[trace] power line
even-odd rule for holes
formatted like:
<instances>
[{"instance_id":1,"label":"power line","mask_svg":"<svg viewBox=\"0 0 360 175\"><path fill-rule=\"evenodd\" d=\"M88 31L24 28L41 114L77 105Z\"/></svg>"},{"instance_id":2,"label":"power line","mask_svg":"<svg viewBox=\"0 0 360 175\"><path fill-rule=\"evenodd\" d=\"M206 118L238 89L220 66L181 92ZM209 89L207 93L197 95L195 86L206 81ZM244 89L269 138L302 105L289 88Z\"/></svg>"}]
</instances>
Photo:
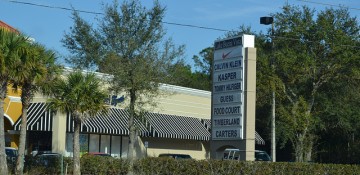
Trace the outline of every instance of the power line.
<instances>
[{"instance_id":1,"label":"power line","mask_svg":"<svg viewBox=\"0 0 360 175\"><path fill-rule=\"evenodd\" d=\"M204 29L219 31L230 32L230 30L215 28L200 26L193 25L189 24L182 24L170 22L166 22L164 21L161 23L172 25L176 25L186 27L190 27Z\"/></svg>"},{"instance_id":2,"label":"power line","mask_svg":"<svg viewBox=\"0 0 360 175\"><path fill-rule=\"evenodd\" d=\"M9 2L14 3L28 5L46 8L58 9L63 10L69 11L73 11L90 14L99 15L105 15L104 13L91 11L81 10L76 9L72 8L63 7L57 6L53 6L40 4L28 2L19 1L13 0L9 0ZM185 27L197 28L202 29L218 31L225 32L230 32L231 30L222 29L209 27L193 25L191 24L185 24L170 22L162 21L163 24L174 25ZM327 3L314 2L306 0L295 0L298 1L309 3L312 3L317 4L331 6L342 7L344 7L340 5L326 4ZM295 38L284 37L276 36L268 36L270 37L277 38L281 39L281 38L289 40L303 41L302 40ZM339 45L339 46L356 48L360 48L359 46L345 45ZM359 8L347 8L355 10L360 10ZM315 41L313 41L307 40L309 41L304 41L310 43Z\"/></svg>"},{"instance_id":3,"label":"power line","mask_svg":"<svg viewBox=\"0 0 360 175\"><path fill-rule=\"evenodd\" d=\"M99 15L105 15L104 13L98 12L81 10L70 8L57 6L53 6L40 4L28 2L19 1L13 0L9 0L9 2L14 3L28 5L40 7L46 8L59 9L69 11L73 11L90 14ZM189 24L185 24L170 22L162 21L163 24L173 25L185 27L189 27L202 29L218 31L225 32L230 32L231 30L222 29L210 27L201 26Z\"/></svg>"},{"instance_id":4,"label":"power line","mask_svg":"<svg viewBox=\"0 0 360 175\"><path fill-rule=\"evenodd\" d=\"M359 12L360 8L348 7L349 6L337 5L331 4L319 2L317 2L306 0L295 0L298 1L308 3L316 4L321 5L335 7L345 8L353 10L358 10Z\"/></svg>"},{"instance_id":5,"label":"power line","mask_svg":"<svg viewBox=\"0 0 360 175\"><path fill-rule=\"evenodd\" d=\"M81 10L77 10L70 8L56 6L52 6L40 4L33 3L29 2L25 2L19 1L9 0L9 2L20 4L30 5L35 6L47 8L58 9L70 11L73 11L74 10L78 12L91 14L100 15L104 15L103 13L88 11Z\"/></svg>"},{"instance_id":6,"label":"power line","mask_svg":"<svg viewBox=\"0 0 360 175\"><path fill-rule=\"evenodd\" d=\"M59 6L53 6L35 3L20 1L13 0L9 0L9 2L14 3L28 5L46 8L59 9L69 11L73 11L90 14L99 15L105 15L104 13L91 11L81 10L76 9L72 8L63 7ZM170 22L162 21L163 24L173 25L185 27L189 27L202 29L218 31L225 32L231 32L231 30L217 28L201 26L189 24L185 24ZM303 2L316 4L323 5L338 7L342 8L345 6L330 4L318 2L315 2L307 0L295 0L298 1ZM346 8L354 10L360 10L359 8L355 8L347 7Z\"/></svg>"}]
</instances>

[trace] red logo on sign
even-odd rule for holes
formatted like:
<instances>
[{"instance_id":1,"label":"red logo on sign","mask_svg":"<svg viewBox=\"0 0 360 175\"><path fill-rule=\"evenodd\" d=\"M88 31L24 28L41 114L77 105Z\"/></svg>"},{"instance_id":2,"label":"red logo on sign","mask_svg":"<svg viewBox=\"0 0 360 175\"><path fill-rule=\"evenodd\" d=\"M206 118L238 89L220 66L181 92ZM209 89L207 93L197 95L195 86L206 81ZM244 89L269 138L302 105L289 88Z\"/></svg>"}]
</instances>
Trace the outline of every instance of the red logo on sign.
<instances>
[{"instance_id":1,"label":"red logo on sign","mask_svg":"<svg viewBox=\"0 0 360 175\"><path fill-rule=\"evenodd\" d=\"M226 59L226 57L233 51L231 51L225 54L223 52L222 56L222 59Z\"/></svg>"}]
</instances>

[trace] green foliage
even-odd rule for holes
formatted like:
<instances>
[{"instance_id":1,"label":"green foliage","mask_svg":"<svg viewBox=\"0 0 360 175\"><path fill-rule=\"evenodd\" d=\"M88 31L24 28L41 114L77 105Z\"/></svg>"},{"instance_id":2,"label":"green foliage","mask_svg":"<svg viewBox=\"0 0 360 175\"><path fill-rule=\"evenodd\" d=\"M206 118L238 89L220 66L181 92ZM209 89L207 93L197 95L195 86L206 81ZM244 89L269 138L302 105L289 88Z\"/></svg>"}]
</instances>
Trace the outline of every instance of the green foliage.
<instances>
[{"instance_id":1,"label":"green foliage","mask_svg":"<svg viewBox=\"0 0 360 175\"><path fill-rule=\"evenodd\" d=\"M41 158L37 156L25 156L25 159L24 172L27 172L27 174L60 174L61 172L61 157L43 157ZM66 161L64 157L64 159L64 164ZM46 160L46 165L45 163Z\"/></svg>"},{"instance_id":2,"label":"green foliage","mask_svg":"<svg viewBox=\"0 0 360 175\"><path fill-rule=\"evenodd\" d=\"M319 161L327 163L347 163L352 164L360 162L359 154L359 149L360 142L355 138L359 137L360 131L360 117L358 108L360 95L359 90L359 80L351 80L347 78L343 79L347 81L337 82L333 82L323 87L325 92L337 92L332 95L324 93L319 95L319 100L323 102L316 106L319 110L318 114L321 124L319 128L318 134L320 137L320 143L318 147L319 151L318 155Z\"/></svg>"},{"instance_id":3,"label":"green foliage","mask_svg":"<svg viewBox=\"0 0 360 175\"><path fill-rule=\"evenodd\" d=\"M195 55L194 54L193 59L195 63L195 67L199 68L199 71L209 76L209 78L212 72L212 68L214 53L214 48L212 47L208 47L199 52L199 54L200 56ZM201 57L202 59L199 58Z\"/></svg>"},{"instance_id":4,"label":"green foliage","mask_svg":"<svg viewBox=\"0 0 360 175\"><path fill-rule=\"evenodd\" d=\"M81 121L85 119L85 117L90 117L96 115L100 111L106 110L106 105L104 100L107 96L107 93L101 89L100 79L97 78L95 74L91 73L86 73L85 75L80 71L75 71L67 75L67 77L63 79L58 79L58 81L54 82L52 92L53 98L48 99L49 108L63 112L67 112L81 114L78 116Z\"/></svg>"},{"instance_id":5,"label":"green foliage","mask_svg":"<svg viewBox=\"0 0 360 175\"><path fill-rule=\"evenodd\" d=\"M64 47L72 54L66 59L67 63L73 64L76 68L93 67L99 61L100 47L100 43L98 43L96 38L93 33L94 32L91 25L86 21L82 19L77 11L72 12L74 22L74 26L70 28L70 33L65 33L64 38L60 41L62 41Z\"/></svg>"},{"instance_id":6,"label":"green foliage","mask_svg":"<svg viewBox=\"0 0 360 175\"><path fill-rule=\"evenodd\" d=\"M213 63L214 51L213 47L208 47L199 52L199 57L198 55L194 55L192 59L193 59L195 63L195 67L199 69L193 73L193 80L198 83L193 85L193 87L198 89L209 90L209 91L213 88L211 87L212 83L212 77Z\"/></svg>"},{"instance_id":7,"label":"green foliage","mask_svg":"<svg viewBox=\"0 0 360 175\"><path fill-rule=\"evenodd\" d=\"M275 162L277 163L265 162L237 161L207 160L182 160L167 158L154 158L150 157L136 161L134 167L134 174L150 174L154 175L158 174L185 175L193 174L204 175L222 174L231 175L246 174L253 175L251 174L262 175L275 174L286 175L305 175L320 174L343 175L358 174L360 171L360 165L326 164L306 163L284 162ZM97 174L101 175L114 174L127 174L127 166L129 165L126 160L109 157L93 156L81 157L81 174ZM31 166L27 165L26 173L30 175L33 174L47 174L50 167L45 168L37 166L36 164L32 164ZM64 158L64 168L68 162L68 167L71 167L71 158ZM67 169L68 174L72 173L72 169Z\"/></svg>"},{"instance_id":8,"label":"green foliage","mask_svg":"<svg viewBox=\"0 0 360 175\"><path fill-rule=\"evenodd\" d=\"M123 1L121 5L116 1L109 5L104 6L104 17L98 21L98 26L94 28L81 19L77 13L73 12L74 22L74 28L70 28L70 33L66 34L63 43L73 55L70 60L76 67L85 68L95 68L100 72L112 75L110 90L115 93L122 92L126 92L129 100L129 106L125 108L129 109L129 149L128 156L130 160L134 159L134 145L136 137L136 125L133 118L142 118L142 114L146 112L149 107L156 106L156 101L153 99L161 94L159 90L160 83L171 81L173 74L168 74L168 70L178 68L172 65L183 55L184 46L176 47L170 39L163 38L166 34L163 27L162 20L165 14L165 9L158 1L154 1L154 6L148 9L141 5L140 0L131 0L127 1Z\"/></svg>"},{"instance_id":9,"label":"green foliage","mask_svg":"<svg viewBox=\"0 0 360 175\"><path fill-rule=\"evenodd\" d=\"M350 17L348 10L344 9L326 9L315 14L315 11L305 6L301 8L296 6L284 6L282 12L274 13L275 21L275 36L273 40L275 44L276 74L281 83L281 88L277 88L277 94L281 97L277 100L278 122L277 124L279 132L278 137L285 143L290 140L295 150L297 160L302 161L302 156L306 159L311 158L305 154L311 155L313 148L313 143L317 141L318 136L316 136L320 120L318 113L322 110L318 106L322 106L319 100L320 94L326 94L330 96L336 95L337 91L324 91L323 87L333 82L339 83L345 80L344 76L354 80L354 72L358 72L359 62L359 50L346 45L358 45L360 40L359 33L360 28L356 19Z\"/></svg>"},{"instance_id":10,"label":"green foliage","mask_svg":"<svg viewBox=\"0 0 360 175\"><path fill-rule=\"evenodd\" d=\"M56 62L56 58L55 54L52 50L48 50L43 46L39 44L35 43L28 43L27 48L25 48L24 52L20 55L20 59L13 64L13 69L17 71L12 71L12 77L13 77L10 81L15 89L16 91L19 86L22 91L21 95L22 101L27 106L33 98L35 92L46 92L54 79L58 78L61 71L60 66Z\"/></svg>"},{"instance_id":11,"label":"green foliage","mask_svg":"<svg viewBox=\"0 0 360 175\"><path fill-rule=\"evenodd\" d=\"M0 116L4 116L4 101L6 97L8 85L9 81L13 79L14 70L14 65L18 62L22 54L28 45L26 39L23 35L18 35L5 29L1 28L0 31ZM6 174L8 170L6 165L7 163L5 151L5 144L4 124L4 120L0 119L0 142L3 144L0 144L0 174Z\"/></svg>"},{"instance_id":12,"label":"green foliage","mask_svg":"<svg viewBox=\"0 0 360 175\"><path fill-rule=\"evenodd\" d=\"M108 95L101 88L100 80L96 76L94 73L84 73L85 75L80 71L75 71L70 73L63 79L58 79L54 84L52 90L52 98L48 99L48 107L56 111L62 112L66 114L70 114L74 120L74 133L73 142L74 158L73 162L74 168L73 167L74 174L80 174L80 145L79 141L80 127L81 123L87 118L92 117L101 112L107 112L107 107L105 103L105 99Z\"/></svg>"},{"instance_id":13,"label":"green foliage","mask_svg":"<svg viewBox=\"0 0 360 175\"><path fill-rule=\"evenodd\" d=\"M346 162L359 162L352 155L358 152L354 145L358 145L356 139L359 135L358 104L359 99L358 82L360 57L359 50L360 39L359 34L360 29L357 18L350 16L348 9L327 9L318 12L305 6L301 7L285 5L281 11L273 14L275 18L275 28L273 36L270 28L268 32L269 38L261 33L252 32L250 27L241 26L237 31L227 32L226 37L240 35L244 33L256 35L255 46L257 50L257 110L256 129L262 136L269 137L271 91L276 89L277 123L277 140L282 148L291 141L293 149L299 146L303 151L301 155L306 157L306 153L314 151L320 152L313 152L313 158L323 161L322 157L335 163ZM195 56L195 61L201 70L207 67L206 56ZM275 63L275 73L271 67L271 63ZM348 147L344 156L342 147ZM205 53L208 47L200 53ZM330 156L336 152L337 156ZM202 73L206 71L198 71L197 73ZM320 149L317 151L313 146Z\"/></svg>"},{"instance_id":14,"label":"green foliage","mask_svg":"<svg viewBox=\"0 0 360 175\"><path fill-rule=\"evenodd\" d=\"M116 159L111 157L93 156L83 156L81 159L81 170L82 174L92 174L96 175L101 174L105 175L116 174L126 174L127 172L128 163L126 160L120 159Z\"/></svg>"},{"instance_id":15,"label":"green foliage","mask_svg":"<svg viewBox=\"0 0 360 175\"><path fill-rule=\"evenodd\" d=\"M8 80L9 76L11 75L11 71L10 71L14 63L20 59L20 54L24 52L28 45L25 36L14 33L1 28L0 31L0 76L2 81L4 81Z\"/></svg>"},{"instance_id":16,"label":"green foliage","mask_svg":"<svg viewBox=\"0 0 360 175\"><path fill-rule=\"evenodd\" d=\"M25 42L27 43L20 45L21 49L16 53L18 58L12 62L11 67L13 69L8 71L9 78L7 81L12 84L15 91L17 91L19 86L21 89L21 98L22 106L21 123L21 127L19 143L19 151L18 160L21 160L24 155L25 146L26 138L26 128L27 124L26 121L27 115L26 111L36 92L39 92L40 89L45 89L47 84L51 82L57 75L57 73L60 67L55 63L56 59L55 55L52 51L48 50L43 46L36 43ZM16 172L19 173L23 171L23 165L22 161L17 161Z\"/></svg>"}]
</instances>

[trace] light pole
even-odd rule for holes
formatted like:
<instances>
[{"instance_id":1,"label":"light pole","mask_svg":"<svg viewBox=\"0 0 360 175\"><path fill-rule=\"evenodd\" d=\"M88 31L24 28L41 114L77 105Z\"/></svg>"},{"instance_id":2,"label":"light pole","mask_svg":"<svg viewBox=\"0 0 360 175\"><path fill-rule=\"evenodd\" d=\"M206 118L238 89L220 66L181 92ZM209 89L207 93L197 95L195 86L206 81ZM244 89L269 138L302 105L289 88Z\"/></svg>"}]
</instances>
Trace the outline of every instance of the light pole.
<instances>
[{"instance_id":1,"label":"light pole","mask_svg":"<svg viewBox=\"0 0 360 175\"><path fill-rule=\"evenodd\" d=\"M272 161L275 162L276 162L276 142L275 135L276 137L275 128L275 105L275 88L273 84L272 90L271 111L272 116L271 117L271 153ZM273 38L274 34L274 28L273 17L260 17L260 24L268 25L271 24L271 35ZM275 73L275 69L274 60L275 62L274 49L275 49L273 40L274 38L271 39L272 47L272 51L273 55L270 62L273 74Z\"/></svg>"}]
</instances>

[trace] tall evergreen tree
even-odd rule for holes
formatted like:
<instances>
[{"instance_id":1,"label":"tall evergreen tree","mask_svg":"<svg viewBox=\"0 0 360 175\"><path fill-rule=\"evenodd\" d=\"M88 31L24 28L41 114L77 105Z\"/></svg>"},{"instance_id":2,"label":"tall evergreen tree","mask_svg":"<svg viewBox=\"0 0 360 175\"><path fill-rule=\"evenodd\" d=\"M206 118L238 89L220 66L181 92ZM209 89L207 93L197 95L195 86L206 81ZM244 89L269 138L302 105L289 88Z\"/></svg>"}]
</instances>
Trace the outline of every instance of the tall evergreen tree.
<instances>
[{"instance_id":1,"label":"tall evergreen tree","mask_svg":"<svg viewBox=\"0 0 360 175\"><path fill-rule=\"evenodd\" d=\"M214 48L212 47L208 47L199 52L199 56L194 54L193 59L196 65L194 66L198 68L198 70L196 70L194 74L194 75L196 79L199 75L201 77L197 79L198 84L200 89L209 90L209 92L212 88L212 71L214 52Z\"/></svg>"},{"instance_id":2,"label":"tall evergreen tree","mask_svg":"<svg viewBox=\"0 0 360 175\"><path fill-rule=\"evenodd\" d=\"M141 5L140 1L136 0L124 1L120 6L117 1L110 5L106 5L104 9L105 16L99 21L98 28L94 28L85 21L81 19L77 13L74 13L74 27L67 33L62 41L64 45L76 57L72 57L69 61L79 67L87 68L96 67L98 71L111 74L114 76L111 82L113 91L118 92L126 92L129 103L128 110L130 115L128 123L129 131L129 144L128 157L130 161L130 172L132 172L132 164L135 157L135 151L134 147L137 140L137 127L134 121L135 118L141 118L145 110L144 104L156 104L153 98L159 95L159 89L160 83L166 82L171 76L166 73L177 58L183 54L183 47L175 47L169 39L164 39L165 31L162 24L162 20L165 14L165 8L155 1L153 8L147 9Z\"/></svg>"},{"instance_id":3,"label":"tall evergreen tree","mask_svg":"<svg viewBox=\"0 0 360 175\"><path fill-rule=\"evenodd\" d=\"M275 63L277 76L281 79L282 87L278 92L283 98L277 99L281 104L278 110L280 113L280 120L278 124L282 139L288 139L292 144L295 151L296 161L310 161L312 158L313 150L317 137L316 132L319 120L316 114L318 109L314 108L319 101L317 99L319 94L323 92L322 87L334 81L341 81L341 76L351 76L354 72L358 72L359 60L359 49L350 46L358 45L360 40L359 27L356 18L351 17L347 9L327 9L316 14L315 11L307 7L289 6L288 5L283 7L282 11L274 14L275 20Z\"/></svg>"}]
</instances>

